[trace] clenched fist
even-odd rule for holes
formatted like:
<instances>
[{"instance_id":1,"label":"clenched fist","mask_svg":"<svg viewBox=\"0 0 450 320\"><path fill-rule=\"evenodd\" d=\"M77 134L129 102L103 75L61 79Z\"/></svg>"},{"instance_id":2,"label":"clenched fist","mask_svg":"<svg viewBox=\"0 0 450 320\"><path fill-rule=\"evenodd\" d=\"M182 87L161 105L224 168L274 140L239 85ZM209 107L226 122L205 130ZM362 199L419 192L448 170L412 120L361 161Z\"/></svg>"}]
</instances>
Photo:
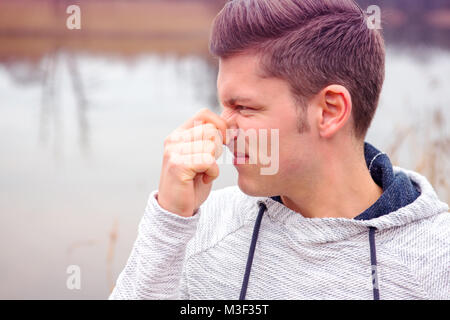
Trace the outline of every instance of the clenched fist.
<instances>
[{"instance_id":1,"label":"clenched fist","mask_svg":"<svg viewBox=\"0 0 450 320\"><path fill-rule=\"evenodd\" d=\"M219 168L215 160L222 154L222 146L225 142L227 125L224 119L207 109L203 109L184 124L169 135L165 140L163 162L157 199L160 206L170 212L186 217L191 217L207 198L211 190L213 180L219 176Z\"/></svg>"}]
</instances>

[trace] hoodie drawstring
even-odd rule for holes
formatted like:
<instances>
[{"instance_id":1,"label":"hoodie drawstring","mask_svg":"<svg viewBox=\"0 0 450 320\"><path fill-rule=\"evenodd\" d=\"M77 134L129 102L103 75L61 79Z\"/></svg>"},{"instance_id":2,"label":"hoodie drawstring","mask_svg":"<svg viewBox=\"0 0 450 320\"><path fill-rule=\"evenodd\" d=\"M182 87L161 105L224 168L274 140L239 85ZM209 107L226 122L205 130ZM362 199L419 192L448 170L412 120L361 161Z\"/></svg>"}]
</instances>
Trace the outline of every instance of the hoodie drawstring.
<instances>
[{"instance_id":1,"label":"hoodie drawstring","mask_svg":"<svg viewBox=\"0 0 450 320\"><path fill-rule=\"evenodd\" d=\"M239 300L245 300L250 273L252 265L255 248L262 219L264 213L267 209L266 205L260 201L259 205L260 207L259 211L254 227L251 244L250 247L245 272L243 282L241 289L240 296Z\"/></svg>"},{"instance_id":2,"label":"hoodie drawstring","mask_svg":"<svg viewBox=\"0 0 450 320\"><path fill-rule=\"evenodd\" d=\"M375 234L376 228L374 227L370 227L369 230L369 239L370 251L371 267L373 294L373 300L380 300L378 281L377 264L376 253Z\"/></svg>"},{"instance_id":3,"label":"hoodie drawstring","mask_svg":"<svg viewBox=\"0 0 450 320\"><path fill-rule=\"evenodd\" d=\"M245 272L240 294L239 300L245 300L248 285L256 244L263 215L267 208L264 203L260 202L259 205L260 206L257 218L254 226L251 243L248 256ZM380 300L378 281L377 265L376 252L375 233L376 229L375 227L369 227L369 242L370 250L371 270L373 293L373 300Z\"/></svg>"}]
</instances>

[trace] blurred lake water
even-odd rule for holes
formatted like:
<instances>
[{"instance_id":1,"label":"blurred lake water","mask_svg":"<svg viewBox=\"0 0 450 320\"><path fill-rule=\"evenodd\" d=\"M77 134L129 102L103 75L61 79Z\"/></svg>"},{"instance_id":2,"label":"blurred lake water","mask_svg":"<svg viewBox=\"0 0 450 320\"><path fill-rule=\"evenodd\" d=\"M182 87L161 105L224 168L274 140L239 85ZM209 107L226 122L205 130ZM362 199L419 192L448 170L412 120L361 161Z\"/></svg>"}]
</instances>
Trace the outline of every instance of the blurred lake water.
<instances>
[{"instance_id":1,"label":"blurred lake water","mask_svg":"<svg viewBox=\"0 0 450 320\"><path fill-rule=\"evenodd\" d=\"M207 107L217 112L216 83L216 67L198 56L144 55L134 59L89 55L57 50L35 63L16 62L0 65L0 113L0 253L0 299L37 299L102 299L107 297L112 286L128 257L150 192L158 187L164 137L199 109ZM443 200L450 200L449 188L443 178L449 176L450 135L449 124L450 52L445 50L428 48L414 49L390 47L387 53L386 78L379 108L366 140L382 150L389 152L395 164L424 172L433 182ZM220 178L214 183L214 189L236 184L237 175L233 165L222 165ZM69 290L66 285L68 265L78 265L81 269L81 290Z\"/></svg>"}]
</instances>

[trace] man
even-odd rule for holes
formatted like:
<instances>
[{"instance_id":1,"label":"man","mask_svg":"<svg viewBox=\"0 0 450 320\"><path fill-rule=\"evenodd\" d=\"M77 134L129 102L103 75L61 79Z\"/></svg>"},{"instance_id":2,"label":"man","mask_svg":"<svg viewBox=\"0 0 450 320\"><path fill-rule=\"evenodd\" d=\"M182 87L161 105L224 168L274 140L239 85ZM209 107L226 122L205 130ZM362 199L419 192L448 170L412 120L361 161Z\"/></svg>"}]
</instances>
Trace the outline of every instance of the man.
<instances>
[{"instance_id":1,"label":"man","mask_svg":"<svg viewBox=\"0 0 450 320\"><path fill-rule=\"evenodd\" d=\"M363 141L375 112L384 77L384 43L379 31L368 27L363 11L352 0L279 0L236 0L228 2L214 20L209 50L219 58L218 94L224 109L220 117L204 109L167 137L159 189L151 194L132 253L110 297L114 299L444 299L450 298L450 217L447 204L440 201L427 179L415 172L392 166L387 155ZM252 129L260 135L268 130L278 130L279 142L269 139L267 147L272 148L276 144L278 169L274 174L262 175L262 161L249 162L261 146L251 147L246 135L244 152L237 151L238 136ZM235 165L239 175L238 186L210 192L213 180L220 174L215 158L219 156L222 143L227 144L236 157Z\"/></svg>"}]
</instances>

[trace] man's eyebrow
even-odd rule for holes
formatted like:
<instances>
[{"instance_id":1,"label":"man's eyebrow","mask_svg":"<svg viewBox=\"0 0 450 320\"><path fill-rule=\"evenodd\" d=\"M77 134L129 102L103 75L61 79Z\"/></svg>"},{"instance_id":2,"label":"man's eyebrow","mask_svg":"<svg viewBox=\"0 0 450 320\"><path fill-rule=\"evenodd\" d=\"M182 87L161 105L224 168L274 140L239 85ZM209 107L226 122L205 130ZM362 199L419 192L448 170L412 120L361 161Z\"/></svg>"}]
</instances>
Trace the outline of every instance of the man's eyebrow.
<instances>
[{"instance_id":1,"label":"man's eyebrow","mask_svg":"<svg viewBox=\"0 0 450 320\"><path fill-rule=\"evenodd\" d=\"M239 103L250 103L254 101L251 98L245 97L236 96L236 97L229 98L224 101L225 104L228 105L235 105Z\"/></svg>"}]
</instances>

